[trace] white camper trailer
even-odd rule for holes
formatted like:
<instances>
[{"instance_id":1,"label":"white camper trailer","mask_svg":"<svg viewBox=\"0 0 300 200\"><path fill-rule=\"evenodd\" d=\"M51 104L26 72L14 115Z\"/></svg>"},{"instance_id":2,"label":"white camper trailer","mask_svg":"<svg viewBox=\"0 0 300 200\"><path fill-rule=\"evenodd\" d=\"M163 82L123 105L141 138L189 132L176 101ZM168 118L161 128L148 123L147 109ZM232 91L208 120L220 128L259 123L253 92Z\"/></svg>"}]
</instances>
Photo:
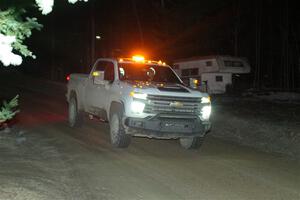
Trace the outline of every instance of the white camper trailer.
<instances>
[{"instance_id":1,"label":"white camper trailer","mask_svg":"<svg viewBox=\"0 0 300 200\"><path fill-rule=\"evenodd\" d=\"M250 66L246 58L227 56L205 56L201 57L196 57L187 59L183 59L175 61L173 68L183 81L188 84L190 77L198 80L200 84L200 88L204 86L208 93L213 94L221 94L226 92L227 85L232 85L233 75L237 76L241 74L245 74L250 73Z\"/></svg>"}]
</instances>

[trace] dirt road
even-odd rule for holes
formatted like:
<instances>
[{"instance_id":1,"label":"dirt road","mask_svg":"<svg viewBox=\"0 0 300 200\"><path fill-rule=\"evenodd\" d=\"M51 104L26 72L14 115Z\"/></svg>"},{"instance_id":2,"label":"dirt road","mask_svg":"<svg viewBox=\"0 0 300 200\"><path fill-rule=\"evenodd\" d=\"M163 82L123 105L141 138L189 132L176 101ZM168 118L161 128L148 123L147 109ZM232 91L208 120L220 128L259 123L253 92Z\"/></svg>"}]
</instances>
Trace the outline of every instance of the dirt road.
<instances>
[{"instance_id":1,"label":"dirt road","mask_svg":"<svg viewBox=\"0 0 300 200\"><path fill-rule=\"evenodd\" d=\"M251 149L208 137L204 145L200 150L188 151L181 148L177 141L153 140L141 138L134 138L131 146L127 149L113 149L109 142L109 126L95 121L87 121L83 127L74 129L68 127L66 121L66 104L60 91L47 91L46 86L41 86L42 90L29 89L27 84L18 85L14 83L7 89L8 84L6 81L6 87L0 86L1 92L7 96L11 96L18 92L21 96L21 113L18 117L15 127L10 133L0 133L0 200L5 199L48 199L106 199L110 200L121 199L127 200L186 199L216 200L221 199L300 199L300 163L288 159L276 154L267 154Z\"/></svg>"}]
</instances>

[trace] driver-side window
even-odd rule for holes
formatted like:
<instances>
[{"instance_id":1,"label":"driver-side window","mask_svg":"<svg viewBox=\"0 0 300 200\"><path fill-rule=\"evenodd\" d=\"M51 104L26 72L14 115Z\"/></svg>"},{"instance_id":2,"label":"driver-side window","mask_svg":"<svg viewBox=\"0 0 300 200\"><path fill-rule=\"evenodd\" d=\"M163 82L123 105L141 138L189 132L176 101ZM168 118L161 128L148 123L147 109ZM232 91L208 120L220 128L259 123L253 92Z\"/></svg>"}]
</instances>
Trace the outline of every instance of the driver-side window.
<instances>
[{"instance_id":1,"label":"driver-side window","mask_svg":"<svg viewBox=\"0 0 300 200\"><path fill-rule=\"evenodd\" d=\"M93 72L93 76L94 84L101 84L105 83L102 81L107 81L111 82L114 81L114 66L113 62L105 61L98 61L96 64L96 65Z\"/></svg>"},{"instance_id":2,"label":"driver-side window","mask_svg":"<svg viewBox=\"0 0 300 200\"><path fill-rule=\"evenodd\" d=\"M104 84L104 71L106 66L106 62L102 61L98 61L96 64L96 65L92 73L92 78L93 84Z\"/></svg>"},{"instance_id":3,"label":"driver-side window","mask_svg":"<svg viewBox=\"0 0 300 200\"><path fill-rule=\"evenodd\" d=\"M104 71L106 66L106 62L102 61L98 61L97 63L94 71Z\"/></svg>"}]
</instances>

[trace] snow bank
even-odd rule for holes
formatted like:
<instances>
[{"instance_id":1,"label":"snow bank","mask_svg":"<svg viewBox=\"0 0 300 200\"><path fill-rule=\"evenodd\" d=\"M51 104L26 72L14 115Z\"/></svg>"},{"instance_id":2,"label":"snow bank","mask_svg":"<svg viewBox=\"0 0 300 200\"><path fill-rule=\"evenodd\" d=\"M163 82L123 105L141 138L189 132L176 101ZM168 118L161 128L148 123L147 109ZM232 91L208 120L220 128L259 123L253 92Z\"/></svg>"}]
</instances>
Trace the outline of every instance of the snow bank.
<instances>
[{"instance_id":1,"label":"snow bank","mask_svg":"<svg viewBox=\"0 0 300 200\"><path fill-rule=\"evenodd\" d=\"M281 92L265 91L262 91L258 92L247 92L243 95L245 96L249 96L264 100L275 102L284 102L295 103L300 104L300 93L292 92Z\"/></svg>"},{"instance_id":2,"label":"snow bank","mask_svg":"<svg viewBox=\"0 0 300 200\"><path fill-rule=\"evenodd\" d=\"M249 98L236 98L229 101L228 100L221 102L216 100L214 107L214 112L212 116L213 129L212 132L213 136L227 140L233 141L243 145L254 147L260 150L268 152L274 152L286 154L300 159L300 123L299 119L300 113L300 106L296 104L281 103L275 103ZM276 97L282 97L282 94L281 94Z\"/></svg>"}]
</instances>

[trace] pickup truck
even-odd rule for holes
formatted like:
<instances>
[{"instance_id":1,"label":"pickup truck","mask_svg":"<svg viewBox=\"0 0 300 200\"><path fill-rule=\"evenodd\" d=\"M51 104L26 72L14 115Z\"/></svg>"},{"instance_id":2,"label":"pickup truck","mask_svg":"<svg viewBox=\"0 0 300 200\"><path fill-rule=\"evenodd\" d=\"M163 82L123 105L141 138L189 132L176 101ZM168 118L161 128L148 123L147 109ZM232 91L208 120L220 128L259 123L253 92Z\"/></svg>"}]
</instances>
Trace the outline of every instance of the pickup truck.
<instances>
[{"instance_id":1,"label":"pickup truck","mask_svg":"<svg viewBox=\"0 0 300 200\"><path fill-rule=\"evenodd\" d=\"M211 106L210 97L206 94L186 86L171 67L160 61L156 61L146 60L142 57L116 59L110 58L102 58L98 59L92 68L90 74L71 74L68 82L66 95L68 103L68 120L70 127L81 126L85 115L102 119L102 121L108 122L110 126L110 137L112 145L116 147L123 148L128 147L131 141L131 136L138 136L151 138L168 139L179 139L181 146L187 149L192 149L199 148L203 142L206 134L210 131L211 125L209 120L211 111Z\"/></svg>"}]
</instances>

